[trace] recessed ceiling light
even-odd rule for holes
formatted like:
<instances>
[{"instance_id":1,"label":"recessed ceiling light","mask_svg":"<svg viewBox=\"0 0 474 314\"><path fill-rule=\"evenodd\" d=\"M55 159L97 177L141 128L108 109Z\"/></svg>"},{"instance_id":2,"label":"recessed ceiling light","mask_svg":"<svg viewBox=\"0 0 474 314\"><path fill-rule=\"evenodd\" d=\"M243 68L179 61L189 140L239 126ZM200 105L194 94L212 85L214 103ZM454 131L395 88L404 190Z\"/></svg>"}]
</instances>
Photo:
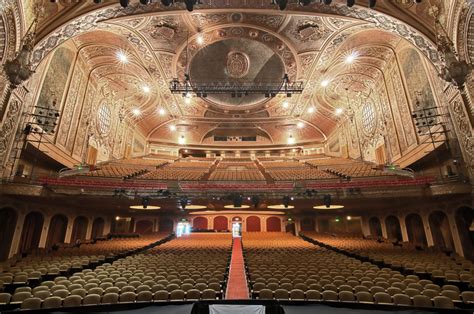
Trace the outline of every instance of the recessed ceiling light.
<instances>
[{"instance_id":1,"label":"recessed ceiling light","mask_svg":"<svg viewBox=\"0 0 474 314\"><path fill-rule=\"evenodd\" d=\"M178 142L181 146L182 145L186 143L186 139L185 139L184 135L181 135L178 140Z\"/></svg>"},{"instance_id":2,"label":"recessed ceiling light","mask_svg":"<svg viewBox=\"0 0 474 314\"><path fill-rule=\"evenodd\" d=\"M351 216L347 216L346 219L350 221L351 219L352 221L352 217Z\"/></svg>"},{"instance_id":3,"label":"recessed ceiling light","mask_svg":"<svg viewBox=\"0 0 474 314\"><path fill-rule=\"evenodd\" d=\"M141 113L140 109L139 108L135 108L132 110L132 114L135 116L139 116Z\"/></svg>"},{"instance_id":4,"label":"recessed ceiling light","mask_svg":"<svg viewBox=\"0 0 474 314\"><path fill-rule=\"evenodd\" d=\"M322 81L321 84L322 87L327 87L329 84L329 80L326 79Z\"/></svg>"},{"instance_id":5,"label":"recessed ceiling light","mask_svg":"<svg viewBox=\"0 0 474 314\"><path fill-rule=\"evenodd\" d=\"M204 43L204 39L202 35L200 34L199 34L196 39L197 43L200 45L202 45Z\"/></svg>"},{"instance_id":6,"label":"recessed ceiling light","mask_svg":"<svg viewBox=\"0 0 474 314\"><path fill-rule=\"evenodd\" d=\"M342 108L338 108L335 110L335 114L338 115L342 114L344 110Z\"/></svg>"},{"instance_id":7,"label":"recessed ceiling light","mask_svg":"<svg viewBox=\"0 0 474 314\"><path fill-rule=\"evenodd\" d=\"M142 88L142 89L144 93L148 93L152 90L151 89L148 85L144 85Z\"/></svg>"},{"instance_id":8,"label":"recessed ceiling light","mask_svg":"<svg viewBox=\"0 0 474 314\"><path fill-rule=\"evenodd\" d=\"M166 110L162 108L160 108L159 111L159 115L163 116L164 115L166 114Z\"/></svg>"},{"instance_id":9,"label":"recessed ceiling light","mask_svg":"<svg viewBox=\"0 0 474 314\"><path fill-rule=\"evenodd\" d=\"M289 103L286 101L284 101L282 105L283 108L287 109L289 107Z\"/></svg>"},{"instance_id":10,"label":"recessed ceiling light","mask_svg":"<svg viewBox=\"0 0 474 314\"><path fill-rule=\"evenodd\" d=\"M124 63L128 63L128 57L126 53L124 51L120 50L119 50L116 55L119 62Z\"/></svg>"},{"instance_id":11,"label":"recessed ceiling light","mask_svg":"<svg viewBox=\"0 0 474 314\"><path fill-rule=\"evenodd\" d=\"M287 141L289 145L290 144L291 146L291 144L295 144L295 138L291 135L290 135Z\"/></svg>"},{"instance_id":12,"label":"recessed ceiling light","mask_svg":"<svg viewBox=\"0 0 474 314\"><path fill-rule=\"evenodd\" d=\"M174 125L170 125L170 127L169 127L171 131L176 131L176 126Z\"/></svg>"},{"instance_id":13,"label":"recessed ceiling light","mask_svg":"<svg viewBox=\"0 0 474 314\"><path fill-rule=\"evenodd\" d=\"M351 52L350 54L345 57L345 63L349 64L353 63L356 59L358 55L357 52Z\"/></svg>"},{"instance_id":14,"label":"recessed ceiling light","mask_svg":"<svg viewBox=\"0 0 474 314\"><path fill-rule=\"evenodd\" d=\"M189 97L185 97L185 103L189 105L190 103L191 105L191 98Z\"/></svg>"},{"instance_id":15,"label":"recessed ceiling light","mask_svg":"<svg viewBox=\"0 0 474 314\"><path fill-rule=\"evenodd\" d=\"M314 113L315 112L315 108L313 107L309 107L308 109L308 113Z\"/></svg>"},{"instance_id":16,"label":"recessed ceiling light","mask_svg":"<svg viewBox=\"0 0 474 314\"><path fill-rule=\"evenodd\" d=\"M298 129L299 128L303 128L304 127L304 123L301 121L300 120L297 124Z\"/></svg>"}]
</instances>

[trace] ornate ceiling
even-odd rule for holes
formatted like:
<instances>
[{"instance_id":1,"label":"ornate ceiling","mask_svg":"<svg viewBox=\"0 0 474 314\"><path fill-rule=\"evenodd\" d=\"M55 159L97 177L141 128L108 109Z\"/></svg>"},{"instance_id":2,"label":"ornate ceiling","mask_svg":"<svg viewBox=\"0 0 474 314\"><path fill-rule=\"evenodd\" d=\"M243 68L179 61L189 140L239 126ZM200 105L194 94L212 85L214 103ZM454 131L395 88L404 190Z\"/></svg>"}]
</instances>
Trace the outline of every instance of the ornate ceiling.
<instances>
[{"instance_id":1,"label":"ornate ceiling","mask_svg":"<svg viewBox=\"0 0 474 314\"><path fill-rule=\"evenodd\" d=\"M414 6L410 0L380 1L375 11L359 5L349 10L340 0L335 5L327 6L317 3L303 8L291 4L285 12L279 11L266 0L221 0L207 1L191 14L181 6L164 7L157 3L145 7L134 2L125 10L114 1L105 1L100 5L62 0L56 4L45 1L38 30L38 42L33 61L38 64L53 49L67 40L73 41L95 78L117 91L117 97L141 110L139 117L132 117L150 142L177 143L178 136L185 133L187 144L209 144L212 135L255 135L268 145L286 144L290 135L299 143L324 142L344 116L336 113L336 108L346 108L352 94L370 93L399 42L405 40L416 46L436 66L441 62L433 43L433 19L428 13L428 4ZM187 71L195 81L280 81L286 72L292 81L299 80L304 82L306 87L301 95L267 98L258 95L238 97L210 95L206 98L187 98L169 93L168 83L175 77L182 79ZM436 1L436 9L443 13L448 11L450 1ZM126 53L131 61L125 64L117 62L118 51ZM355 53L358 61L349 65L343 60ZM32 5L24 8L27 21L32 18ZM143 86L151 87L149 93L143 93Z\"/></svg>"}]
</instances>

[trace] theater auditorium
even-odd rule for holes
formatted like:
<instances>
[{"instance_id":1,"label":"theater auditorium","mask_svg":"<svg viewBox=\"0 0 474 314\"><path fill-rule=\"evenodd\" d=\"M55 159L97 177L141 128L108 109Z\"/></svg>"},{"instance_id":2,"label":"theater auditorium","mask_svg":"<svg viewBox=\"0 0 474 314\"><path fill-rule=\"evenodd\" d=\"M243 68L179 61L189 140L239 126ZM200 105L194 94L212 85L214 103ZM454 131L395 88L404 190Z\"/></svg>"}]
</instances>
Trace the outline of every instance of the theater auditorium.
<instances>
[{"instance_id":1,"label":"theater auditorium","mask_svg":"<svg viewBox=\"0 0 474 314\"><path fill-rule=\"evenodd\" d=\"M474 1L461 0L0 0L0 312L65 313L261 314L350 313L474 313L474 131Z\"/></svg>"}]
</instances>

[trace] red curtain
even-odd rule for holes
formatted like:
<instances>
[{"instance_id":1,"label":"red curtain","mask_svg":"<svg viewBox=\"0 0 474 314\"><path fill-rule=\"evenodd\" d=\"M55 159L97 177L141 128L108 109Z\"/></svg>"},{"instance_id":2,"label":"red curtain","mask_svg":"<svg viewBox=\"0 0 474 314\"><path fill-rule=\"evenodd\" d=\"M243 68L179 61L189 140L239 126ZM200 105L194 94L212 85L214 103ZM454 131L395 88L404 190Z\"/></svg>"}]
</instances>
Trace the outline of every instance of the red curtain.
<instances>
[{"instance_id":1,"label":"red curtain","mask_svg":"<svg viewBox=\"0 0 474 314\"><path fill-rule=\"evenodd\" d=\"M246 223L246 228L247 232L259 232L261 231L260 224L260 218L256 216L251 216L247 218Z\"/></svg>"},{"instance_id":2,"label":"red curtain","mask_svg":"<svg viewBox=\"0 0 474 314\"><path fill-rule=\"evenodd\" d=\"M219 231L224 231L229 229L228 226L228 221L227 217L223 216L218 216L214 218L214 230Z\"/></svg>"},{"instance_id":3,"label":"red curtain","mask_svg":"<svg viewBox=\"0 0 474 314\"><path fill-rule=\"evenodd\" d=\"M206 218L204 217L196 217L193 221L193 229L198 230L203 230L208 229L208 222Z\"/></svg>"},{"instance_id":4,"label":"red curtain","mask_svg":"<svg viewBox=\"0 0 474 314\"><path fill-rule=\"evenodd\" d=\"M269 217L267 220L267 232L281 232L281 220L277 217Z\"/></svg>"}]
</instances>

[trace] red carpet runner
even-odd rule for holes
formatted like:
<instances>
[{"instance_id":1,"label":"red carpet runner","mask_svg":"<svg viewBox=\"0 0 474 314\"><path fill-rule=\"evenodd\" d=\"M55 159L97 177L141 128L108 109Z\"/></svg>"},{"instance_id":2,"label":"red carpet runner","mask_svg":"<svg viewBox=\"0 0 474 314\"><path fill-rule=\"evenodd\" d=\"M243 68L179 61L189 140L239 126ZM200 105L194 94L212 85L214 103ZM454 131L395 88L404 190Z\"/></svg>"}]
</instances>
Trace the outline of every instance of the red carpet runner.
<instances>
[{"instance_id":1,"label":"red carpet runner","mask_svg":"<svg viewBox=\"0 0 474 314\"><path fill-rule=\"evenodd\" d=\"M249 299L249 295L247 282L245 274L243 253L242 252L241 238L234 238L233 242L233 246L230 266L229 277L227 285L226 299L241 299Z\"/></svg>"}]
</instances>

